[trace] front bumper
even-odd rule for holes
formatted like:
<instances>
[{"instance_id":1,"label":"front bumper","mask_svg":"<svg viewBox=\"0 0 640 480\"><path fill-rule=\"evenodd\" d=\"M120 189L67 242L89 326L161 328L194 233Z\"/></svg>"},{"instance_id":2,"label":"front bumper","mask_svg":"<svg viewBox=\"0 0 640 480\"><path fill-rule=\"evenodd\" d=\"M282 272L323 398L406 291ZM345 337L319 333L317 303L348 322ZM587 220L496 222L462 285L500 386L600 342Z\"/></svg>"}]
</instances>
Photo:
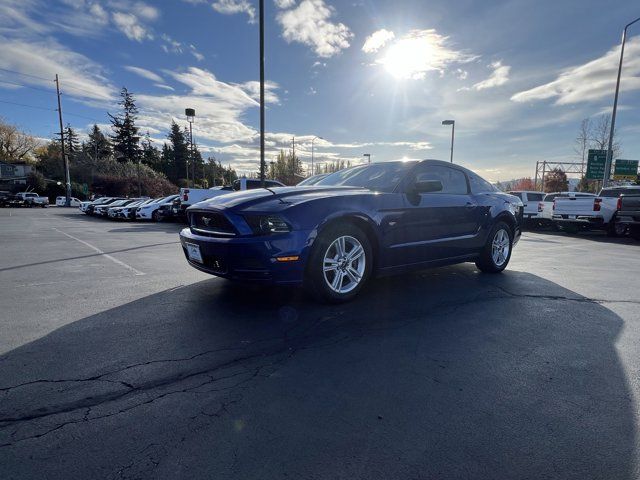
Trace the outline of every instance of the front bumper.
<instances>
[{"instance_id":1,"label":"front bumper","mask_svg":"<svg viewBox=\"0 0 640 480\"><path fill-rule=\"evenodd\" d=\"M289 233L259 236L211 237L193 233L190 228L185 228L180 233L181 244L185 257L190 265L197 269L207 273L228 279L251 282L262 282L280 284L302 284L304 273L304 268L310 245L310 231L293 231ZM204 263L199 263L188 258L186 243L198 244ZM280 262L275 258L298 256L299 260L287 262Z\"/></svg>"}]
</instances>

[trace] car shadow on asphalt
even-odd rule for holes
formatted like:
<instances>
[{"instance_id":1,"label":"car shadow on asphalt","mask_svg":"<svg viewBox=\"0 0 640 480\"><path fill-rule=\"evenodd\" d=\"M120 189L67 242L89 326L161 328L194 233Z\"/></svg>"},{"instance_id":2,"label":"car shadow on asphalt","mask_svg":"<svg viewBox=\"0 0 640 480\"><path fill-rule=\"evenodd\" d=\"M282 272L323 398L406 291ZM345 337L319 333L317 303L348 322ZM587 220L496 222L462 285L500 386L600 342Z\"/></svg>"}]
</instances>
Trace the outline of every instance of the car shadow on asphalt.
<instances>
[{"instance_id":1,"label":"car shadow on asphalt","mask_svg":"<svg viewBox=\"0 0 640 480\"><path fill-rule=\"evenodd\" d=\"M554 237L577 238L602 243L620 244L629 245L640 245L640 242L628 236L616 237L611 237L607 236L606 232L599 230L589 230L579 231L575 233L569 233L561 231L555 231L548 229L537 229L529 230L529 232L550 238Z\"/></svg>"},{"instance_id":2,"label":"car shadow on asphalt","mask_svg":"<svg viewBox=\"0 0 640 480\"><path fill-rule=\"evenodd\" d=\"M614 344L625 322L608 308L547 280L525 272L506 271L501 275L480 275L471 265L459 265L374 281L354 302L341 305L317 305L299 290L241 286L214 279L170 289L74 322L0 357L0 463L10 477L86 478L91 475L116 476L125 465L136 478L310 478L634 478L636 436L633 397Z\"/></svg>"}]
</instances>

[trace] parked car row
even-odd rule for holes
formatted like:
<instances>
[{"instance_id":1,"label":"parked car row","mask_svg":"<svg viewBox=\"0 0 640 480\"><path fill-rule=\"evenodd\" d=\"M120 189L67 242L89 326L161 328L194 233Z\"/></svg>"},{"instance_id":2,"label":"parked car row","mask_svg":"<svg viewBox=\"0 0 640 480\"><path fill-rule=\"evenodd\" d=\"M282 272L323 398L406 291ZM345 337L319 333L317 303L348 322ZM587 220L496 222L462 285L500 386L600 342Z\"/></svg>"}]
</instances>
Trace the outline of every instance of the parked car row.
<instances>
[{"instance_id":1,"label":"parked car row","mask_svg":"<svg viewBox=\"0 0 640 480\"><path fill-rule=\"evenodd\" d=\"M133 198L111 197L102 197L93 201L81 202L79 206L80 211L88 215L106 218L114 220L148 220L159 221L162 219L160 215L160 208L169 205L179 196L177 195L169 195L169 196L157 198Z\"/></svg>"},{"instance_id":2,"label":"parked car row","mask_svg":"<svg viewBox=\"0 0 640 480\"><path fill-rule=\"evenodd\" d=\"M507 192L523 200L525 222L529 227L544 226L549 226L557 230L575 233L581 230L604 230L610 236L614 237L629 234L637 238L640 224L640 186L630 186L604 187L598 195L584 192L564 192L544 193L532 191L513 191Z\"/></svg>"},{"instance_id":3,"label":"parked car row","mask_svg":"<svg viewBox=\"0 0 640 480\"><path fill-rule=\"evenodd\" d=\"M0 207L41 207L45 208L49 205L49 201L48 197L39 196L36 192L21 192L14 194L10 194L12 193L4 191L0 193Z\"/></svg>"}]
</instances>

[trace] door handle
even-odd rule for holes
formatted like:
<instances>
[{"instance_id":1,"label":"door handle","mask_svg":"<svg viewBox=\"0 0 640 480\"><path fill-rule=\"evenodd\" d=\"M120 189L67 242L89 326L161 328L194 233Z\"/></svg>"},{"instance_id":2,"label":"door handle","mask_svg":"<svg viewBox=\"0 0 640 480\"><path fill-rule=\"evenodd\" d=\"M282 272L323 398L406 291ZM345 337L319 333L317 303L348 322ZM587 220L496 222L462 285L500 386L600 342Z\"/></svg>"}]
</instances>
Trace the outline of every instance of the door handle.
<instances>
[{"instance_id":1,"label":"door handle","mask_svg":"<svg viewBox=\"0 0 640 480\"><path fill-rule=\"evenodd\" d=\"M473 203L469 202L466 203L466 208L471 209L471 208L475 208L477 205Z\"/></svg>"}]
</instances>

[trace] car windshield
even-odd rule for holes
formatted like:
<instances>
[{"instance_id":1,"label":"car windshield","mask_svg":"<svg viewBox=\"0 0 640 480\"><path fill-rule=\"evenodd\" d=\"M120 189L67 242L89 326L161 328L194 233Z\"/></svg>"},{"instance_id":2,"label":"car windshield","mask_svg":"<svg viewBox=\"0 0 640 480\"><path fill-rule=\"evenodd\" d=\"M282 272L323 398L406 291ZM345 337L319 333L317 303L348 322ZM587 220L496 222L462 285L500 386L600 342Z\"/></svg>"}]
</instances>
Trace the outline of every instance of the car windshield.
<instances>
[{"instance_id":1,"label":"car windshield","mask_svg":"<svg viewBox=\"0 0 640 480\"><path fill-rule=\"evenodd\" d=\"M309 177L302 181L297 184L297 186L308 186L317 184L320 181L328 175L324 174L320 174L322 175L317 175Z\"/></svg>"},{"instance_id":2,"label":"car windshield","mask_svg":"<svg viewBox=\"0 0 640 480\"><path fill-rule=\"evenodd\" d=\"M417 162L403 162L397 161L371 164L353 167L335 172L320 180L317 184L319 186L346 186L367 188L374 191L385 192L392 192L405 175Z\"/></svg>"}]
</instances>

